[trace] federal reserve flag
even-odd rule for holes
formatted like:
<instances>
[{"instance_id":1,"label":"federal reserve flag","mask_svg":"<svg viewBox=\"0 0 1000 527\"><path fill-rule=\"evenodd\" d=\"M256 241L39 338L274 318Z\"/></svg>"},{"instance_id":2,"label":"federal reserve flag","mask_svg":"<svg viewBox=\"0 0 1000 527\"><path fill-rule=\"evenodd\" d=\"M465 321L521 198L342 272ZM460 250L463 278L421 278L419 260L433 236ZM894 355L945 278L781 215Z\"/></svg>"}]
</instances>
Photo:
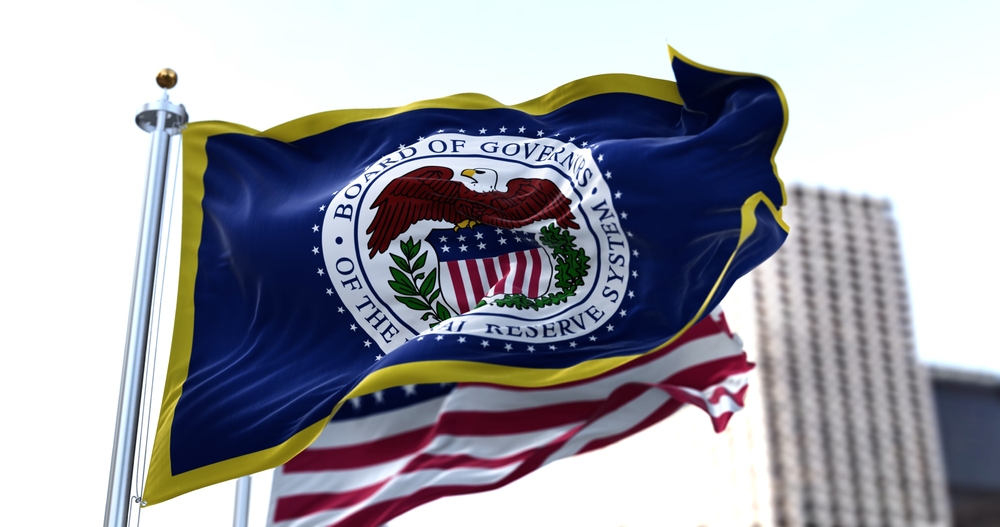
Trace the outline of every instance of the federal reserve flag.
<instances>
[{"instance_id":1,"label":"federal reserve flag","mask_svg":"<svg viewBox=\"0 0 1000 527\"><path fill-rule=\"evenodd\" d=\"M206 485L280 465L308 447L346 400L403 386L445 383L484 383L515 388L544 388L596 378L671 345L718 304L735 280L775 252L787 234L779 212L786 198L773 161L788 119L783 94L770 78L709 69L671 52L676 83L628 75L605 75L578 80L522 105L506 106L480 94L463 94L392 109L337 111L309 116L264 132L218 121L193 124L183 135L184 173L183 247L173 348L144 500L152 504Z\"/></svg>"}]
</instances>

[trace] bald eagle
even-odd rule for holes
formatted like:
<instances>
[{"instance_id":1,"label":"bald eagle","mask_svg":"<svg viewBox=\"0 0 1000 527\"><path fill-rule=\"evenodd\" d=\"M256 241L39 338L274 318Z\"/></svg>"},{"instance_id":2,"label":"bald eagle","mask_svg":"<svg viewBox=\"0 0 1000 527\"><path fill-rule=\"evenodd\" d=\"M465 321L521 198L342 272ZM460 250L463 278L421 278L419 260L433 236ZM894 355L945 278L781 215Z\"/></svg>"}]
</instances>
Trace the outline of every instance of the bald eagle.
<instances>
[{"instance_id":1,"label":"bald eagle","mask_svg":"<svg viewBox=\"0 0 1000 527\"><path fill-rule=\"evenodd\" d=\"M519 228L541 220L554 219L561 228L579 228L570 209L571 203L553 183L544 179L515 178L509 181L505 192L497 191L498 175L493 169L473 168L463 170L457 177L449 167L427 166L412 171L390 182L371 205L371 209L377 209L375 217L365 232L371 236L368 243L371 257L386 251L394 239L414 224L422 220L445 221L455 224L453 229L472 228L479 224L508 229Z\"/></svg>"}]
</instances>

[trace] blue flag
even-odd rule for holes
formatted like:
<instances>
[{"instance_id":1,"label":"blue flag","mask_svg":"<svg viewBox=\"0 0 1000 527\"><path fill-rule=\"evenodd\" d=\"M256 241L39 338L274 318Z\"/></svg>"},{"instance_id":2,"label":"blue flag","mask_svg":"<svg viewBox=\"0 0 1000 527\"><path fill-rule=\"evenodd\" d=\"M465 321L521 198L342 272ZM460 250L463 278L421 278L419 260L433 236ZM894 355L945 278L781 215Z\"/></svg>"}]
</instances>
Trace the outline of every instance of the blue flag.
<instances>
[{"instance_id":1,"label":"blue flag","mask_svg":"<svg viewBox=\"0 0 1000 527\"><path fill-rule=\"evenodd\" d=\"M788 232L779 212L786 198L773 161L787 123L786 103L778 85L766 77L720 71L697 64L670 50L676 83L629 75L606 75L577 80L530 102L507 107L483 95L463 94L392 109L337 111L309 116L263 132L219 121L192 124L183 135L184 173L183 237L177 311L169 370L144 499L153 504L204 486L282 464L306 447L347 399L393 387L417 384L479 382L528 387L549 386L594 377L666 346L713 309L735 281L776 251Z\"/></svg>"}]
</instances>

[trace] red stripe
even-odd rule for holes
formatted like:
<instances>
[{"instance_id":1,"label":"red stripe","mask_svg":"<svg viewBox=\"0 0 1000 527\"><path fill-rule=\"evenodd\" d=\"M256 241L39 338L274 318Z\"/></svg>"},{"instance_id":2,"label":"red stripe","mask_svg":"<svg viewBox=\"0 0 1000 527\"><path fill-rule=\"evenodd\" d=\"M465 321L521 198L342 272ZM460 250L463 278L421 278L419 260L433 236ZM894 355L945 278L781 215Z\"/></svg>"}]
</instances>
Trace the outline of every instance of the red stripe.
<instances>
[{"instance_id":1,"label":"red stripe","mask_svg":"<svg viewBox=\"0 0 1000 527\"><path fill-rule=\"evenodd\" d=\"M614 436L609 436L588 443L580 453L602 448L645 429L667 417L687 402L693 403L697 400L682 390L677 389L679 382L689 376L689 372L700 368L706 364L713 364L724 369L729 372L726 376L744 373L753 366L745 361L745 353L731 358L726 358L697 365L679 372L660 384L659 388L667 392L671 397L670 401L634 427ZM716 432L722 431L732 414L728 412L712 419ZM742 407L747 387L745 385L736 395L735 399ZM697 405L704 410L708 410L703 403ZM720 366L719 362L728 362L724 366ZM713 404L719 401L713 398ZM718 383L706 383L709 385ZM702 390L695 387L687 387Z\"/></svg>"},{"instance_id":2,"label":"red stripe","mask_svg":"<svg viewBox=\"0 0 1000 527\"><path fill-rule=\"evenodd\" d=\"M528 298L537 298L539 293L538 288L541 274L543 258L538 249L531 249L530 253L532 264L530 279L528 285Z\"/></svg>"},{"instance_id":3,"label":"red stripe","mask_svg":"<svg viewBox=\"0 0 1000 527\"><path fill-rule=\"evenodd\" d=\"M345 508L361 503L372 496L387 483L391 481L392 476L376 484L357 490L334 493L321 493L283 497L278 500L274 521L292 519L336 508ZM430 454L422 454L414 458L399 474L410 473L422 470L443 470L459 468L495 469L522 462L536 455L539 449L537 448L499 459L480 459L465 455L445 456L437 456Z\"/></svg>"},{"instance_id":4,"label":"red stripe","mask_svg":"<svg viewBox=\"0 0 1000 527\"><path fill-rule=\"evenodd\" d=\"M677 389L673 387L668 387L664 389L680 402L691 404L700 408L708 413L709 409L708 405L699 397L694 396L682 390ZM717 416L710 416L714 428L716 432L720 432L724 430L729 418L732 414L732 411L727 411ZM730 394L737 403L742 407L742 403L745 397L746 387L745 387L735 394Z\"/></svg>"},{"instance_id":5,"label":"red stripe","mask_svg":"<svg viewBox=\"0 0 1000 527\"><path fill-rule=\"evenodd\" d=\"M487 278L488 282L488 290L493 290L494 293L498 292L494 288L499 280L496 271L496 259L494 258L482 260Z\"/></svg>"},{"instance_id":6,"label":"red stripe","mask_svg":"<svg viewBox=\"0 0 1000 527\"><path fill-rule=\"evenodd\" d=\"M277 502L274 515L275 522L293 519L327 510L347 507L359 503L377 493L387 480L374 485L352 491L340 493L323 493L294 495L280 498Z\"/></svg>"},{"instance_id":7,"label":"red stripe","mask_svg":"<svg viewBox=\"0 0 1000 527\"><path fill-rule=\"evenodd\" d=\"M681 401L671 398L639 423L625 431L611 436L608 436L588 442L586 446L580 450L579 454L606 447L647 428L659 422L668 417L681 408L685 404Z\"/></svg>"},{"instance_id":8,"label":"red stripe","mask_svg":"<svg viewBox=\"0 0 1000 527\"><path fill-rule=\"evenodd\" d=\"M747 362L745 352L735 355L721 358L697 364L676 373L668 379L668 384L688 387L700 391L722 382L727 378L733 375L745 373L753 369L755 364Z\"/></svg>"},{"instance_id":9,"label":"red stripe","mask_svg":"<svg viewBox=\"0 0 1000 527\"><path fill-rule=\"evenodd\" d=\"M509 254L504 254L498 257L498 261L500 265L501 272L501 276L494 288L497 293L505 293L506 283L511 269Z\"/></svg>"},{"instance_id":10,"label":"red stripe","mask_svg":"<svg viewBox=\"0 0 1000 527\"><path fill-rule=\"evenodd\" d=\"M460 269L460 264L456 261L450 261L446 263L452 283L453 289L456 295L458 306L460 313L464 313L469 311L468 299L467 298Z\"/></svg>"},{"instance_id":11,"label":"red stripe","mask_svg":"<svg viewBox=\"0 0 1000 527\"><path fill-rule=\"evenodd\" d=\"M477 260L466 260L466 266L469 276L469 281L474 295L473 302L473 308L481 300L485 297L484 285L479 271Z\"/></svg>"},{"instance_id":12,"label":"red stripe","mask_svg":"<svg viewBox=\"0 0 1000 527\"><path fill-rule=\"evenodd\" d=\"M438 435L463 436L494 436L533 432L587 421L596 414L603 415L629 402L636 394L634 390L617 395L614 399L570 402L525 409L499 412L449 412L439 415L436 423L408 432L355 445L329 448L308 448L285 464L285 471L290 473L353 469L390 461L421 450Z\"/></svg>"},{"instance_id":13,"label":"red stripe","mask_svg":"<svg viewBox=\"0 0 1000 527\"><path fill-rule=\"evenodd\" d=\"M481 485L453 485L421 488L405 496L372 504L342 518L329 525L356 526L369 526L380 525L419 505L444 496L465 494L498 488L524 476L540 467L545 459L565 443L570 437L565 437L558 441L530 450L521 455L515 456L514 462L523 459L519 467L496 483ZM337 508L349 507L362 502L380 489L393 478L391 478L365 488L341 493L321 493L283 497L277 499L274 522L299 518Z\"/></svg>"},{"instance_id":14,"label":"red stripe","mask_svg":"<svg viewBox=\"0 0 1000 527\"><path fill-rule=\"evenodd\" d=\"M351 526L372 526L381 525L421 505L443 497L461 495L482 492L499 488L519 479L538 468L537 466L524 463L512 473L495 483L482 485L464 485L460 484L422 488L412 494L399 498L384 501L365 507L354 513L340 519L338 523L329 525ZM544 460L544 455L538 453L532 460Z\"/></svg>"},{"instance_id":15,"label":"red stripe","mask_svg":"<svg viewBox=\"0 0 1000 527\"><path fill-rule=\"evenodd\" d=\"M418 445L427 444L427 436L433 432L433 425L428 426L386 438L349 446L329 448L308 448L286 463L283 470L287 473L314 472L358 468L405 456L412 453Z\"/></svg>"},{"instance_id":16,"label":"red stripe","mask_svg":"<svg viewBox=\"0 0 1000 527\"><path fill-rule=\"evenodd\" d=\"M743 400L747 386L748 385L744 385L735 393L722 386L718 386L713 390L708 398L709 402L714 405L719 403L725 397L731 397L741 406L743 406Z\"/></svg>"},{"instance_id":17,"label":"red stripe","mask_svg":"<svg viewBox=\"0 0 1000 527\"><path fill-rule=\"evenodd\" d=\"M513 282L513 293L516 294L522 293L524 289L525 271L527 263L524 252L518 251L520 252L515 253L516 260L515 275Z\"/></svg>"},{"instance_id":18,"label":"red stripe","mask_svg":"<svg viewBox=\"0 0 1000 527\"><path fill-rule=\"evenodd\" d=\"M717 321L710 315L706 315L701 320L696 323L681 335L676 341L671 344L671 348L675 348L683 344L703 337L720 333L724 333L731 338L732 336L725 325L725 321Z\"/></svg>"},{"instance_id":19,"label":"red stripe","mask_svg":"<svg viewBox=\"0 0 1000 527\"><path fill-rule=\"evenodd\" d=\"M399 473L411 473L423 470L440 470L464 468L489 469L496 469L524 461L534 455L538 448L534 448L501 458L491 459L478 458L467 455L439 455L424 453L418 455Z\"/></svg>"}]
</instances>

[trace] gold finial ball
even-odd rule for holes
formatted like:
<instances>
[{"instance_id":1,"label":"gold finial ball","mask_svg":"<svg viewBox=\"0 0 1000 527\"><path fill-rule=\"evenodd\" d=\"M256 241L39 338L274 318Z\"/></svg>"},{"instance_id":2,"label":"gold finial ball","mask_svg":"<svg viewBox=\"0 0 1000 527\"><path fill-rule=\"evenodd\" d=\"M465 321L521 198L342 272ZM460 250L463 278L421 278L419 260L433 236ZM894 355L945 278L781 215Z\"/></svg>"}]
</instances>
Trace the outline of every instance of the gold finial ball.
<instances>
[{"instance_id":1,"label":"gold finial ball","mask_svg":"<svg viewBox=\"0 0 1000 527\"><path fill-rule=\"evenodd\" d=\"M169 68L164 68L157 73L156 80L159 87L166 89L171 89L177 84L178 78L177 73L173 70Z\"/></svg>"}]
</instances>

